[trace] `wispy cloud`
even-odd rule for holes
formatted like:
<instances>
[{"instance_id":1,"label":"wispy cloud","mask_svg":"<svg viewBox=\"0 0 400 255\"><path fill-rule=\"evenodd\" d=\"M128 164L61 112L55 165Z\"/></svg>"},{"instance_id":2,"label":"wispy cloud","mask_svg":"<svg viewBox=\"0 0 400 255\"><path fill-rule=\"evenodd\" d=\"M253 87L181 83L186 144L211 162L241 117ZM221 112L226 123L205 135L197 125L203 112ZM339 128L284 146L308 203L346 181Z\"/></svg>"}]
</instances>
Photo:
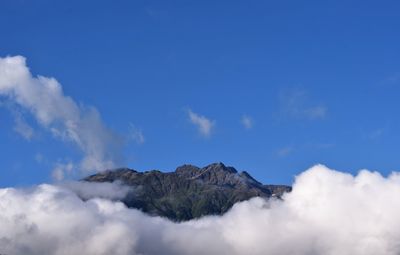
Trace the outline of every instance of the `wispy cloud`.
<instances>
[{"instance_id":1,"label":"wispy cloud","mask_svg":"<svg viewBox=\"0 0 400 255\"><path fill-rule=\"evenodd\" d=\"M56 163L55 167L53 168L52 175L53 180L57 181L61 181L64 180L65 176L69 174L75 169L75 165L71 162L66 162L68 163Z\"/></svg>"},{"instance_id":2,"label":"wispy cloud","mask_svg":"<svg viewBox=\"0 0 400 255\"><path fill-rule=\"evenodd\" d=\"M289 145L291 146L286 146L281 148L276 151L277 156L282 157L282 158L285 157L289 156L294 150L294 146L293 146Z\"/></svg>"},{"instance_id":3,"label":"wispy cloud","mask_svg":"<svg viewBox=\"0 0 400 255\"><path fill-rule=\"evenodd\" d=\"M303 109L303 111L304 115L308 117L310 119L320 119L325 117L327 112L326 108L323 106L318 105L316 106L315 106Z\"/></svg>"},{"instance_id":4,"label":"wispy cloud","mask_svg":"<svg viewBox=\"0 0 400 255\"><path fill-rule=\"evenodd\" d=\"M247 115L243 115L241 119L241 122L244 128L248 130L253 128L254 124L254 122L252 118L253 117L251 117Z\"/></svg>"},{"instance_id":5,"label":"wispy cloud","mask_svg":"<svg viewBox=\"0 0 400 255\"><path fill-rule=\"evenodd\" d=\"M368 139L373 140L377 140L382 137L383 134L384 136L385 128L379 128L377 129L376 129L372 131L367 135Z\"/></svg>"},{"instance_id":6,"label":"wispy cloud","mask_svg":"<svg viewBox=\"0 0 400 255\"><path fill-rule=\"evenodd\" d=\"M399 83L400 83L400 72L396 72L388 76L384 79L382 80L381 84L384 85L395 85Z\"/></svg>"},{"instance_id":7,"label":"wispy cloud","mask_svg":"<svg viewBox=\"0 0 400 255\"><path fill-rule=\"evenodd\" d=\"M54 136L62 140L71 142L77 146L83 154L83 158L78 167L80 170L88 172L114 167L121 162L123 143L119 136L113 132L104 124L98 111L93 107L77 104L71 97L64 95L62 87L54 78L49 78L41 76L33 77L26 64L25 58L21 56L10 57L0 58L0 96L4 96L18 106L32 114L40 125L51 132ZM32 135L32 130L22 120L17 118L16 131L29 139ZM57 177L61 177L61 171L66 169L58 167L56 172L58 172Z\"/></svg>"},{"instance_id":8,"label":"wispy cloud","mask_svg":"<svg viewBox=\"0 0 400 255\"><path fill-rule=\"evenodd\" d=\"M44 161L45 163L45 158L42 153L36 153L34 157L34 160L39 164L43 163Z\"/></svg>"},{"instance_id":9,"label":"wispy cloud","mask_svg":"<svg viewBox=\"0 0 400 255\"><path fill-rule=\"evenodd\" d=\"M133 191L134 189L130 186L125 185L118 181L114 182L107 182L103 183L97 182L75 181L69 181L58 184L60 186L68 189L75 193L79 197L82 199L87 200L95 198L100 198L112 200L121 200L125 198L128 194L128 193Z\"/></svg>"},{"instance_id":10,"label":"wispy cloud","mask_svg":"<svg viewBox=\"0 0 400 255\"><path fill-rule=\"evenodd\" d=\"M281 110L284 115L294 118L314 120L318 119L322 119L326 117L327 113L327 108L322 104L311 99L306 91L301 89L289 89L281 92L280 96Z\"/></svg>"},{"instance_id":11,"label":"wispy cloud","mask_svg":"<svg viewBox=\"0 0 400 255\"><path fill-rule=\"evenodd\" d=\"M198 114L194 112L190 109L188 109L187 114L188 112L189 121L194 125L197 127L199 134L203 136L204 137L210 137L211 134L215 126L215 121L209 119L204 116Z\"/></svg>"},{"instance_id":12,"label":"wispy cloud","mask_svg":"<svg viewBox=\"0 0 400 255\"><path fill-rule=\"evenodd\" d=\"M129 139L133 140L133 141L139 145L143 144L145 142L145 138L143 133L141 129L137 128L136 126L131 123L130 124Z\"/></svg>"},{"instance_id":13,"label":"wispy cloud","mask_svg":"<svg viewBox=\"0 0 400 255\"><path fill-rule=\"evenodd\" d=\"M382 135L384 131L383 129L377 129L379 130L375 130L372 132L371 133L369 137L372 139L376 139L382 136Z\"/></svg>"},{"instance_id":14,"label":"wispy cloud","mask_svg":"<svg viewBox=\"0 0 400 255\"><path fill-rule=\"evenodd\" d=\"M34 134L34 130L25 120L22 115L18 112L14 114L14 120L15 122L14 131L21 135L24 138L29 141L33 138Z\"/></svg>"}]
</instances>

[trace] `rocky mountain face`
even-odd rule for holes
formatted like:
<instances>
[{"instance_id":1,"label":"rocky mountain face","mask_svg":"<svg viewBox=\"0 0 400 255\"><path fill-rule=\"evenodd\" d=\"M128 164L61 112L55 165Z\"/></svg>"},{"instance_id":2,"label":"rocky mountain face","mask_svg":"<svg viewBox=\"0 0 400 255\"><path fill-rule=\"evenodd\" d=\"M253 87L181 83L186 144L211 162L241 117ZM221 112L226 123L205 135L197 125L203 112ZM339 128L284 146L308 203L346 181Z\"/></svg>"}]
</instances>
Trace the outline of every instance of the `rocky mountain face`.
<instances>
[{"instance_id":1,"label":"rocky mountain face","mask_svg":"<svg viewBox=\"0 0 400 255\"><path fill-rule=\"evenodd\" d=\"M220 215L227 211L237 202L247 200L255 196L267 198L274 197L279 197L285 192L289 192L292 187L281 185L264 185L253 178L245 171L239 173L234 167L228 167L221 163L215 163L202 168L191 165L184 165L179 167L173 172L164 173L157 170L141 172L126 168L122 168L114 170L110 170L87 177L83 181L94 182L110 182L119 181L126 185L133 187L133 191L126 196L122 201L129 207L139 209L149 214L166 217L174 221L183 221L188 220L206 215Z\"/></svg>"}]
</instances>

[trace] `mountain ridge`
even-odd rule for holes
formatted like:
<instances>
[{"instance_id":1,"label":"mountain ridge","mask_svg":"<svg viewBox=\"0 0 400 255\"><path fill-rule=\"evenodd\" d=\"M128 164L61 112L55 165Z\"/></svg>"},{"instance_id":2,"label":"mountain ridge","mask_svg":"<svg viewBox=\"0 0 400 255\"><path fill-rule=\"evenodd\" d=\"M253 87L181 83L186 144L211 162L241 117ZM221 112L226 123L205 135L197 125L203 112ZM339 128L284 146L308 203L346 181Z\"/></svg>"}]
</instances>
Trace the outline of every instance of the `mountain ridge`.
<instances>
[{"instance_id":1,"label":"mountain ridge","mask_svg":"<svg viewBox=\"0 0 400 255\"><path fill-rule=\"evenodd\" d=\"M291 187L284 185L265 185L259 182L255 179L246 171L238 172L234 167L226 166L221 162L211 164L201 168L193 165L187 164L177 167L174 172L162 172L158 170L154 170L142 172L127 168L120 168L111 170L107 170L84 178L83 181L92 182L113 182L118 181L125 185L133 187L135 191L130 193L121 200L127 207L139 209L148 214L160 216L168 218L174 221L183 221L201 217L207 215L221 215L230 209L235 203L249 199L253 197L262 197L268 199L272 197L280 198L285 192L291 191Z\"/></svg>"}]
</instances>

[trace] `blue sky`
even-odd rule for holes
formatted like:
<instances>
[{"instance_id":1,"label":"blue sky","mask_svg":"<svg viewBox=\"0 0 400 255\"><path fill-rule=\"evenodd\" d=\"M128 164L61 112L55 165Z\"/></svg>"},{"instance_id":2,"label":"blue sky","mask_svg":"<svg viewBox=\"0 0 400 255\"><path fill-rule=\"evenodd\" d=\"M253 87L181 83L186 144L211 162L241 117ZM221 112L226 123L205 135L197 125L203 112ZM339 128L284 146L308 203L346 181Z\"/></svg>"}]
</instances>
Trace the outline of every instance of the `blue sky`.
<instances>
[{"instance_id":1,"label":"blue sky","mask_svg":"<svg viewBox=\"0 0 400 255\"><path fill-rule=\"evenodd\" d=\"M23 55L33 76L39 75L56 78L62 86L65 95L70 97L81 107L94 106L100 114L102 121L123 143L122 155L117 164L140 170L158 169L171 171L181 164L189 163L201 166L218 161L249 172L260 181L267 183L291 183L295 175L319 162L333 168L354 173L365 168L387 174L400 168L399 102L400 90L400 3L396 1L52 1L7 1L0 2L0 57ZM59 164L79 162L85 156L74 142L59 138L38 122L29 109L16 105L8 96L2 96L0 111L0 186L21 186L50 181L53 169ZM21 135L17 127L25 127L29 134Z\"/></svg>"}]
</instances>

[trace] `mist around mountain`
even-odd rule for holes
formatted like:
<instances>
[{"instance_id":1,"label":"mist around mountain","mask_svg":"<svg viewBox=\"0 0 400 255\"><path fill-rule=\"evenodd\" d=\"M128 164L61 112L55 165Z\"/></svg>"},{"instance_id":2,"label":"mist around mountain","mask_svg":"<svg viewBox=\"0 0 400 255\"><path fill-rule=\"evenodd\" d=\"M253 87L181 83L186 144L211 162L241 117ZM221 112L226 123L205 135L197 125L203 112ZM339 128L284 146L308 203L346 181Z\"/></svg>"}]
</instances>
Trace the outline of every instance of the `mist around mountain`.
<instances>
[{"instance_id":1,"label":"mist around mountain","mask_svg":"<svg viewBox=\"0 0 400 255\"><path fill-rule=\"evenodd\" d=\"M208 254L223 255L308 255L313 254L374 255L378 254L393 255L400 255L400 221L398 216L400 212L400 175L397 171L386 177L372 171L364 170L354 175L330 169L322 165L317 165L296 176L292 187L292 191L284 194L281 199L267 199L256 197L234 204L230 210L220 216L207 216L187 221L175 222L163 217L155 217L134 208L127 208L120 200L126 198L129 193L135 193L139 188L116 182L75 182L65 185L43 184L29 188L0 188L0 254L11 255L49 255L58 254L73 255L77 254L94 255L106 254L121 255L185 255L189 254L198 255ZM129 170L127 175L134 174L146 176L146 173L136 173ZM107 172L116 174L124 172L120 170ZM108 173L102 173L104 179ZM201 169L194 172L202 173Z\"/></svg>"},{"instance_id":2,"label":"mist around mountain","mask_svg":"<svg viewBox=\"0 0 400 255\"><path fill-rule=\"evenodd\" d=\"M111 183L118 182L126 186L131 187L131 191L124 197L120 201L130 208L134 208L139 209L148 214L152 215L165 217L174 221L185 221L201 217L207 215L221 215L229 210L235 203L255 197L269 198L274 197L280 198L284 192L289 192L291 187L283 185L265 185L257 181L248 172L238 172L235 168L226 166L222 163L214 163L202 168L191 165L184 165L179 167L173 172L163 172L156 170L141 172L126 168L121 168L102 172L83 179L84 181L94 183Z\"/></svg>"}]
</instances>

